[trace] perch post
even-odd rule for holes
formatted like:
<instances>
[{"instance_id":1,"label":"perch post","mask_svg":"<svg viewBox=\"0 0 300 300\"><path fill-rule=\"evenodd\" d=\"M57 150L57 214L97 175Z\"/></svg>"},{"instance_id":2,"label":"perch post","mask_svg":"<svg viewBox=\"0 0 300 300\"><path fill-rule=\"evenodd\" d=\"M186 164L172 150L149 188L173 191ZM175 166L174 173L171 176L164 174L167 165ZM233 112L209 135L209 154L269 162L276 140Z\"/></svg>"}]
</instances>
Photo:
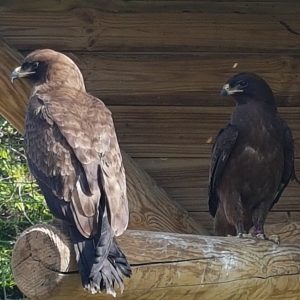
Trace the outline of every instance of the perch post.
<instances>
[{"instance_id":1,"label":"perch post","mask_svg":"<svg viewBox=\"0 0 300 300\"><path fill-rule=\"evenodd\" d=\"M234 237L212 237L204 236L129 230L118 239L119 244L126 254L133 268L133 276L125 282L126 288L122 296L118 293L117 298L127 300L146 299L151 300L162 299L183 300L206 299L254 299L298 299L300 292L300 223L291 223L287 225L280 224L267 227L267 232L279 235L281 240L280 245L267 241L248 239L238 239ZM13 253L12 266L14 275L19 287L31 300L44 299L50 300L113 299L107 295L89 295L82 289L74 257L73 246L59 224L50 225L36 225L23 232L16 243Z\"/></svg>"}]
</instances>

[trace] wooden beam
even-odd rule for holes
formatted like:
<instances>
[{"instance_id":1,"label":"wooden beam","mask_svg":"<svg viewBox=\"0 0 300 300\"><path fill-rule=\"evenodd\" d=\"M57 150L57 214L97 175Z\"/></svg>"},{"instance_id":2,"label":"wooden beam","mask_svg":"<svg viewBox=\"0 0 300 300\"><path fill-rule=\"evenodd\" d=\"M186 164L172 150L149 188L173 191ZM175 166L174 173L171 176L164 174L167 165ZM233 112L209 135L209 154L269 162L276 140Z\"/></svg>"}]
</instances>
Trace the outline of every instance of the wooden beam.
<instances>
[{"instance_id":1,"label":"wooden beam","mask_svg":"<svg viewBox=\"0 0 300 300\"><path fill-rule=\"evenodd\" d=\"M218 132L228 121L233 108L206 107L150 106L113 106L111 108L114 114L116 127L119 134L119 139L124 149L150 174L171 197L182 205L189 211L207 211L207 184L212 144L207 142L210 138L214 139ZM288 123L292 130L295 144L295 159L296 173L300 177L300 107L281 107L279 110L281 115ZM289 184L281 199L274 207L273 211L289 211L300 210L299 194L300 188L299 184ZM230 99L225 99L230 102Z\"/></svg>"},{"instance_id":2,"label":"wooden beam","mask_svg":"<svg viewBox=\"0 0 300 300\"><path fill-rule=\"evenodd\" d=\"M136 158L135 161L152 177L153 177L168 194L173 199L179 203L189 211L208 211L208 205L207 197L208 193L208 175L209 171L210 157L202 157L200 158L167 158L163 159L157 158ZM300 211L300 203L299 199L300 191L300 185L295 182L291 182L285 190L281 198L272 209L274 211ZM295 161L296 173L300 177L300 160L298 157Z\"/></svg>"},{"instance_id":3,"label":"wooden beam","mask_svg":"<svg viewBox=\"0 0 300 300\"><path fill-rule=\"evenodd\" d=\"M12 45L24 50L49 47L55 49L74 50L129 51L192 51L247 52L298 52L300 44L299 38L300 22L297 12L300 8L299 2L294 2L290 5L276 4L265 4L258 8L254 9L254 3L249 10L246 1L242 4L235 5L234 0L225 5L224 1L202 1L191 10L185 1L180 1L175 9L164 9L163 2L158 9L156 4L150 4L145 1L136 10L133 4L127 9L119 9L108 4L111 1L100 1L102 3L83 6L90 1L67 1L62 6L53 1L44 6L34 1L26 9L27 4L20 5L20 1L14 1L16 4L5 1L0 10L0 23L1 33ZM128 1L123 1L123 8L127 5ZM58 9L52 9L57 5Z\"/></svg>"},{"instance_id":4,"label":"wooden beam","mask_svg":"<svg viewBox=\"0 0 300 300\"><path fill-rule=\"evenodd\" d=\"M233 102L219 95L221 87L227 79L236 73L246 71L258 73L268 81L275 94L278 105L283 106L300 106L300 93L299 88L300 78L294 75L300 73L300 56L284 54L242 53L204 53L200 52L184 53L178 53L174 51L166 53L128 53L74 52L78 59L79 64L86 79L87 87L94 94L102 97L110 105L125 105L192 106L232 106ZM233 68L234 64L238 65Z\"/></svg>"},{"instance_id":5,"label":"wooden beam","mask_svg":"<svg viewBox=\"0 0 300 300\"><path fill-rule=\"evenodd\" d=\"M280 235L281 242L279 246L271 242L248 239L227 238L147 232L129 231L117 240L126 254L133 268L133 277L125 282L126 288L124 294L116 296L123 300L144 299L170 299L174 300L211 299L267 299L298 299L300 291L300 223L286 225L279 224L266 229L270 233ZM17 241L13 252L12 265L14 277L19 287L29 299L61 300L92 299L111 299L111 296L99 295L89 295L82 289L74 257L73 247L68 238L59 226L45 225L36 225L23 232Z\"/></svg>"},{"instance_id":6,"label":"wooden beam","mask_svg":"<svg viewBox=\"0 0 300 300\"><path fill-rule=\"evenodd\" d=\"M212 144L207 142L210 138L214 139L220 129L226 125L230 118L232 111L232 107L213 107L151 106L111 106L114 117L119 140L128 154L135 158L139 157L176 158L209 158L211 154L211 150ZM280 107L279 111L281 115L292 129L295 142L296 157L300 157L300 107ZM234 103L232 99L228 98L227 101Z\"/></svg>"},{"instance_id":7,"label":"wooden beam","mask_svg":"<svg viewBox=\"0 0 300 300\"><path fill-rule=\"evenodd\" d=\"M155 230L162 231L188 233L205 233L206 231L190 217L184 209L174 201L170 199L166 193L160 188L157 185L127 154L123 152L123 160L127 176L128 193L130 213L130 221L129 228L134 229ZM2 41L0 41L0 53L2 68L0 74L1 84L0 109L0 113L12 123L19 131L23 131L25 113L29 93L31 89L29 85L22 80L18 81L14 87L10 82L9 75L12 70L20 64L21 56L9 47Z\"/></svg>"},{"instance_id":8,"label":"wooden beam","mask_svg":"<svg viewBox=\"0 0 300 300\"><path fill-rule=\"evenodd\" d=\"M257 0L246 1L246 0L220 2L219 0L163 0L152 1L142 0L109 0L65 0L61 2L57 2L57 0L43 0L43 3L36 1L29 1L25 3L23 0L1 0L2 5L9 9L23 11L55 11L53 12L68 11L77 8L83 8L100 10L103 9L110 12L145 12L149 11L153 13L166 11L171 12L189 12L187 11L201 12L205 11L209 13L214 13L217 11L225 13L239 13L243 14L247 13L272 15L285 12L293 15L297 15L297 9L299 4L298 0L288 0L284 3L279 0L269 0L261 2L257 6ZM292 4L287 6L286 3Z\"/></svg>"},{"instance_id":9,"label":"wooden beam","mask_svg":"<svg viewBox=\"0 0 300 300\"><path fill-rule=\"evenodd\" d=\"M161 189L149 175L143 170L122 150L122 155L127 177L127 188L129 203L130 218L128 228L133 229L161 231L184 233L193 233L204 234L208 232L202 227L201 223L196 223L185 209L175 201L171 200L163 189Z\"/></svg>"},{"instance_id":10,"label":"wooden beam","mask_svg":"<svg viewBox=\"0 0 300 300\"><path fill-rule=\"evenodd\" d=\"M156 12L163 12L167 11L176 12L188 11L203 12L203 10L210 13L220 12L233 13L235 8L235 13L246 13L272 15L285 12L296 16L299 3L298 0L287 0L284 4L282 1L274 0L270 0L264 1L257 5L257 0L246 1L246 0L220 2L219 0L197 0L159 0L155 1L135 0L112 0L108 1L104 0L65 0L61 2L57 2L57 0L43 0L43 3L36 1L27 1L25 4L23 0L2 0L1 2L3 6L10 9L22 11L53 11L57 12L62 11L68 11L75 8L102 9L112 12L145 12L149 11L153 13ZM286 5L286 3L292 4L294 5Z\"/></svg>"},{"instance_id":11,"label":"wooden beam","mask_svg":"<svg viewBox=\"0 0 300 300\"><path fill-rule=\"evenodd\" d=\"M298 222L300 219L300 212L298 211L270 211L267 216L266 223L264 224L267 224L266 228L270 228L270 225L274 226L274 224L285 224L286 227L289 224L294 222ZM214 234L213 225L213 219L211 215L209 214L208 210L204 210L206 211L191 211L190 213L193 217L196 220L201 223L202 226L212 235Z\"/></svg>"},{"instance_id":12,"label":"wooden beam","mask_svg":"<svg viewBox=\"0 0 300 300\"><path fill-rule=\"evenodd\" d=\"M263 76L270 84L275 94L277 102L280 106L300 106L300 92L298 87L300 83L300 78L294 75L300 73L300 55L294 55L247 54L190 53L146 53L129 53L67 52L67 54L72 56L80 66L86 80L87 87L90 92L104 100L106 104L124 106L136 105L141 106L201 106L208 107L233 106L233 100L219 96L219 91L225 80L235 73L245 70L255 72ZM238 67L234 69L231 68L236 61Z\"/></svg>"},{"instance_id":13,"label":"wooden beam","mask_svg":"<svg viewBox=\"0 0 300 300\"><path fill-rule=\"evenodd\" d=\"M24 127L24 118L27 107L27 100L29 96L30 92L30 88L29 83L23 80L20 80L12 85L10 78L11 73L13 68L17 67L22 59L22 55L17 51L8 46L7 44L0 40L0 60L1 64L0 79L0 85L1 89L0 96L0 114L5 118L20 132L22 132Z\"/></svg>"}]
</instances>

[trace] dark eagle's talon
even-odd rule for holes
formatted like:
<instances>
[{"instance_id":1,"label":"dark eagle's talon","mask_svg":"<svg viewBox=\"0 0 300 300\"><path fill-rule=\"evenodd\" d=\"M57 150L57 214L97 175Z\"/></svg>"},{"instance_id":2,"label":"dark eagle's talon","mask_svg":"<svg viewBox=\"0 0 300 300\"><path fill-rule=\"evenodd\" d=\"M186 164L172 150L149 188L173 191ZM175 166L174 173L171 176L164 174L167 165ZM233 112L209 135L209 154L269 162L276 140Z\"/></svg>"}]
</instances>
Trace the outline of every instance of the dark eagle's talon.
<instances>
[{"instance_id":1,"label":"dark eagle's talon","mask_svg":"<svg viewBox=\"0 0 300 300\"><path fill-rule=\"evenodd\" d=\"M266 238L266 239L274 243L275 244L279 245L280 243L280 236L276 235L271 235L267 237Z\"/></svg>"}]
</instances>

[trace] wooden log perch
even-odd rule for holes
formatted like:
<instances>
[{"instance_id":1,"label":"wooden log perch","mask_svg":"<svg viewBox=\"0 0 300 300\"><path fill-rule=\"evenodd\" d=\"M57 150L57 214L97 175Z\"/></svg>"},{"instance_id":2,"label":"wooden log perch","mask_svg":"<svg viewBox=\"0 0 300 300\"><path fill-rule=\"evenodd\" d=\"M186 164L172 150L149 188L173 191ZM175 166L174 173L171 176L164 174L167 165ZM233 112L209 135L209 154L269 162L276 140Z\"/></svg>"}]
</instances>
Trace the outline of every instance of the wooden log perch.
<instances>
[{"instance_id":1,"label":"wooden log perch","mask_svg":"<svg viewBox=\"0 0 300 300\"><path fill-rule=\"evenodd\" d=\"M174 300L205 299L298 299L300 294L300 223L291 223L286 225L280 224L268 227L266 232L279 235L281 242L280 246L268 241L259 241L252 239L239 239L235 237L229 237L225 238L144 231L128 231L118 239L120 245L126 254L133 268L133 277L125 282L125 293L116 295L120 299L128 300L145 299L170 299ZM29 299L65 300L88 299L112 299L109 295L89 295L82 289L72 246L68 237L59 224L52 225L36 225L23 232L17 241L13 253L12 265L14 277L19 287Z\"/></svg>"},{"instance_id":2,"label":"wooden log perch","mask_svg":"<svg viewBox=\"0 0 300 300\"><path fill-rule=\"evenodd\" d=\"M172 232L205 234L206 230L191 217L186 210L170 198L163 189L159 188L152 178L143 170L124 152L122 152L124 164L127 176L127 183L130 213L129 229L151 230ZM18 80L13 87L10 81L10 72L21 63L22 57L17 51L11 48L4 42L0 40L0 60L2 67L0 73L0 85L1 89L0 98L0 114L4 116L18 131L23 132L25 115L28 97L31 89L30 85L24 80Z\"/></svg>"}]
</instances>

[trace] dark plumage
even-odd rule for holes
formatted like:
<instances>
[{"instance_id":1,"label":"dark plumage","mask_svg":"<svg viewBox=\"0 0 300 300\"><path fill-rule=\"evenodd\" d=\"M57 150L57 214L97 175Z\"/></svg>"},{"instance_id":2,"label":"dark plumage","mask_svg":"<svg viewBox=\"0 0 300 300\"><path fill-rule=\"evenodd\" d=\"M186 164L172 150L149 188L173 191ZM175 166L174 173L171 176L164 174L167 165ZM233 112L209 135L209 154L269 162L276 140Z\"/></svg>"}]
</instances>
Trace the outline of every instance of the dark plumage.
<instances>
[{"instance_id":1,"label":"dark plumage","mask_svg":"<svg viewBox=\"0 0 300 300\"><path fill-rule=\"evenodd\" d=\"M69 226L70 236L73 241L83 286L92 293L103 291L115 295L115 283L123 290L123 276L130 276L131 270L126 258L116 243L115 237L123 233L127 227L129 217L124 167L110 111L105 107L104 103L86 92L83 78L80 71L74 62L66 56L52 50L46 49L32 52L25 59L22 65L13 71L12 78L26 77L33 83L33 91L29 101L25 127L25 149L30 170L36 179L51 211L55 216L65 221Z\"/></svg>"},{"instance_id":2,"label":"dark plumage","mask_svg":"<svg viewBox=\"0 0 300 300\"><path fill-rule=\"evenodd\" d=\"M269 211L278 200L290 180L295 178L293 140L291 131L285 122L280 118L272 91L266 82L260 77L251 73L241 73L232 77L224 86L221 95L232 95L236 103L229 124L219 132L212 153L209 183L209 211L214 218L215 230L216 235L236 235L243 236L254 225L254 235L265 238L264 231L264 225L266 217Z\"/></svg>"}]
</instances>

